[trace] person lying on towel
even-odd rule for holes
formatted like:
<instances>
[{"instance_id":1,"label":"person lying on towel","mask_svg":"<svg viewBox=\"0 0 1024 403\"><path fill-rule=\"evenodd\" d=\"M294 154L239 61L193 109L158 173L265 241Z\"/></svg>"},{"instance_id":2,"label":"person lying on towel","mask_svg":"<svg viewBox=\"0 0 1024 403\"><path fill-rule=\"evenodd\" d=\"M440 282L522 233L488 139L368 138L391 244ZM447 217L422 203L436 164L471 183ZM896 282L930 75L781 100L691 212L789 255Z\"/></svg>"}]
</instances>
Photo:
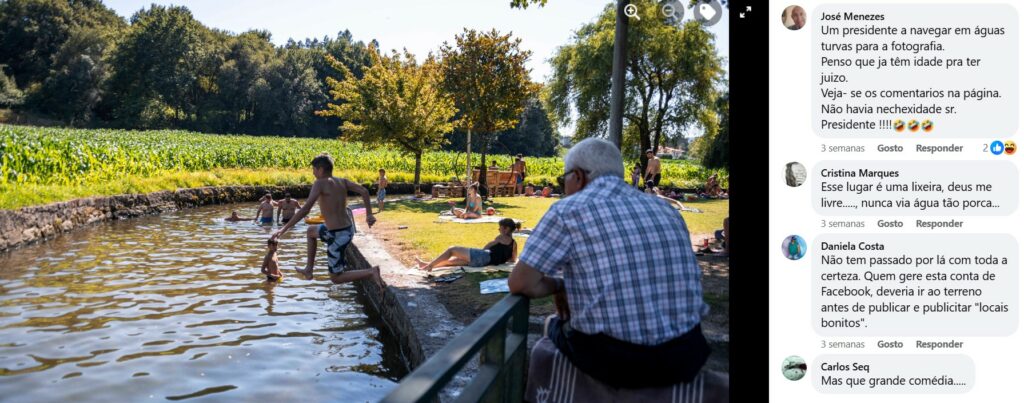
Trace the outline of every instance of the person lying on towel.
<instances>
[{"instance_id":1,"label":"person lying on towel","mask_svg":"<svg viewBox=\"0 0 1024 403\"><path fill-rule=\"evenodd\" d=\"M499 223L499 234L496 238L481 249L455 246L450 247L430 263L416 258L417 263L420 269L430 271L439 267L459 266L480 267L492 265L499 265L509 262L515 262L518 254L517 242L511 236L517 227L514 220L510 218L504 218Z\"/></svg>"}]
</instances>

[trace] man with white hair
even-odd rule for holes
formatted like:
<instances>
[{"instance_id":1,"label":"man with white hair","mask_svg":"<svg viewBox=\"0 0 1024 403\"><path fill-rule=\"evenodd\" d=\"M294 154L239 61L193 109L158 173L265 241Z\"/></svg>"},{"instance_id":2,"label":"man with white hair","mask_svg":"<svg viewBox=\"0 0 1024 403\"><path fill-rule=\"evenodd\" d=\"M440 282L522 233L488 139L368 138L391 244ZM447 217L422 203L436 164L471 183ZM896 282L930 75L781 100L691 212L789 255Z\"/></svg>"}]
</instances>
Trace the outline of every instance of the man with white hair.
<instances>
[{"instance_id":1,"label":"man with white hair","mask_svg":"<svg viewBox=\"0 0 1024 403\"><path fill-rule=\"evenodd\" d=\"M594 379L614 388L654 388L690 382L701 369L711 351L701 331L700 321L707 308L702 298L701 272L692 249L686 225L678 211L657 198L636 191L625 182L622 158L618 149L606 140L592 138L579 142L565 155L564 192L568 196L553 204L538 223L509 278L509 291L532 298L553 295L558 316L549 318L545 335L574 366ZM553 276L561 271L565 280Z\"/></svg>"}]
</instances>

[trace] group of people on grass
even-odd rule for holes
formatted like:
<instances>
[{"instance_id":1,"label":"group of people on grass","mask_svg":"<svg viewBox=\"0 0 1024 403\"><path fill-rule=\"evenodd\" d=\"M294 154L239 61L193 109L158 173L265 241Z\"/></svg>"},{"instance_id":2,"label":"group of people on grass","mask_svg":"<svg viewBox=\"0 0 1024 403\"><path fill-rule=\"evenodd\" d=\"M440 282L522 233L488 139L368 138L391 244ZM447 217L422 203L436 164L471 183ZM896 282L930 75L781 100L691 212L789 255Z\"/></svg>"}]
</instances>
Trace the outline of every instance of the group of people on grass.
<instances>
[{"instance_id":1,"label":"group of people on grass","mask_svg":"<svg viewBox=\"0 0 1024 403\"><path fill-rule=\"evenodd\" d=\"M545 336L539 343L549 343L578 369L602 383L617 388L660 387L692 381L711 353L701 330L701 319L708 309L702 299L701 274L691 243L687 226L681 215L665 203L630 188L623 180L622 154L610 141L589 138L575 145L565 156L565 174L559 178L567 197L552 204L533 230L529 243L520 256L516 241L512 237L517 224L507 217L498 223L499 234L482 248L453 246L429 262L417 259L417 264L423 271L446 266L480 266L516 262L508 281L510 292L533 298L553 296L557 313L545 322ZM315 157L311 163L315 179L308 198L299 208L285 211L278 201L283 226L269 237L264 271L269 277L281 275L275 256L279 237L291 229L318 203L325 222L306 228L307 259L305 268L295 270L306 279L312 279L318 240L327 246L329 279L335 283L370 279L383 288L379 267L354 271L347 267L344 254L354 235L354 222L345 212L348 192L356 193L369 206L369 191L355 182L332 176L333 162L327 154ZM470 185L465 209L453 209L453 214L463 217L480 215L481 201L475 187ZM275 205L272 198L264 196L257 214L261 218ZM368 208L365 222L371 228L377 220ZM544 350L535 348L531 362L537 362ZM545 381L531 378L528 383L535 386ZM653 172L655 182L661 173Z\"/></svg>"},{"instance_id":2,"label":"group of people on grass","mask_svg":"<svg viewBox=\"0 0 1024 403\"><path fill-rule=\"evenodd\" d=\"M514 178L516 185L515 195L543 197L552 197L554 189L549 185L545 185L540 189L532 183L525 183L526 171L526 162L522 154L517 154L515 160L510 168ZM486 168L489 170L500 170L496 160L492 160L492 164Z\"/></svg>"},{"instance_id":3,"label":"group of people on grass","mask_svg":"<svg viewBox=\"0 0 1024 403\"><path fill-rule=\"evenodd\" d=\"M632 186L635 188L642 188L645 193L651 194L676 200L686 200L686 194L682 192L676 192L672 190L668 193L663 192L659 187L660 183L662 166L660 158L655 154L653 148L646 150L646 156L649 161L645 172L639 162L635 164L631 173ZM717 172L709 176L705 183L703 189L698 190L696 196L699 199L711 199L728 198L728 193L723 190L720 185Z\"/></svg>"}]
</instances>

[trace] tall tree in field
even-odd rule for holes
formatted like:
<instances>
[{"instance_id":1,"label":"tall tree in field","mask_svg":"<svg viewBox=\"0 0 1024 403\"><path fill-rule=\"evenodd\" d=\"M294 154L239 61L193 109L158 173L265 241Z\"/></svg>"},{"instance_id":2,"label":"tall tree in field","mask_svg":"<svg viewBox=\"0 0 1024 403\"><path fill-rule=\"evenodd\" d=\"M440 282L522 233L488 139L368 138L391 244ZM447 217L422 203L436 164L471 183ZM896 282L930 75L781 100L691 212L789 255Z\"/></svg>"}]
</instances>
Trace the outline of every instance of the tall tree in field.
<instances>
[{"instance_id":1,"label":"tall tree in field","mask_svg":"<svg viewBox=\"0 0 1024 403\"><path fill-rule=\"evenodd\" d=\"M249 31L227 39L227 52L225 60L218 68L216 79L217 88L216 101L217 116L208 122L211 129L221 132L233 133L248 132L256 127L253 123L262 93L269 89L266 77L268 68L275 56L275 49L270 40L270 33L265 31Z\"/></svg>"},{"instance_id":2,"label":"tall tree in field","mask_svg":"<svg viewBox=\"0 0 1024 403\"><path fill-rule=\"evenodd\" d=\"M423 152L440 146L445 140L444 135L453 129L452 121L456 111L453 101L440 87L442 78L438 63L431 54L422 65L418 65L413 55L407 51L400 53L393 51L391 55L380 55L372 45L368 49L371 56L371 65L363 70L363 76L360 80L342 63L328 54L326 57L330 64L342 74L342 80L327 77L331 95L336 102L328 104L328 109L316 112L321 116L337 116L345 123L340 127L343 138L374 144L394 146L414 155L416 160L414 183L418 193L419 189L422 156Z\"/></svg>"},{"instance_id":3,"label":"tall tree in field","mask_svg":"<svg viewBox=\"0 0 1024 403\"><path fill-rule=\"evenodd\" d=\"M138 11L131 19L131 27L112 57L113 73L110 88L113 96L119 97L119 104L114 114L124 123L133 126L146 126L151 121L169 118L176 127L186 126L197 110L196 106L203 92L209 90L216 73L216 60L210 57L216 53L212 51L213 33L194 18L188 8L173 6L168 7L153 5L150 9ZM169 110L169 116L165 116L165 110Z\"/></svg>"},{"instance_id":4,"label":"tall tree in field","mask_svg":"<svg viewBox=\"0 0 1024 403\"><path fill-rule=\"evenodd\" d=\"M624 108L625 127L624 134L638 136L635 140L641 150L656 148L669 136L682 136L690 127L701 126L707 134L718 129L715 107L723 72L720 60L715 51L714 36L694 20L678 26L663 24L656 1L644 0L631 3L637 6L640 20L630 20L628 31L629 50L627 54ZM577 116L574 138L605 137L608 129L615 16L615 5L609 5L595 22L584 25L577 32L572 42L559 48L552 60L553 75L549 83L550 93L546 101L560 125L569 124L574 111ZM623 138L624 144L634 141ZM647 159L641 159L645 169Z\"/></svg>"},{"instance_id":5,"label":"tall tree in field","mask_svg":"<svg viewBox=\"0 0 1024 403\"><path fill-rule=\"evenodd\" d=\"M264 119L258 132L271 134L294 135L302 134L302 130L310 127L315 112L321 104L329 99L316 78L313 59L319 55L306 49L279 49L277 60L270 65L267 74L267 89L264 93L264 100L260 104L262 109L256 112Z\"/></svg>"},{"instance_id":6,"label":"tall tree in field","mask_svg":"<svg viewBox=\"0 0 1024 403\"><path fill-rule=\"evenodd\" d=\"M463 33L456 36L454 47L445 41L441 49L444 88L454 97L459 113L457 126L476 135L481 147L481 168L486 167L486 152L493 134L516 126L529 98L537 89L529 80L529 70L524 66L532 52L518 48L522 39L512 38L511 34L500 34L496 29L486 32L464 29ZM480 190L486 197L486 175L481 174Z\"/></svg>"},{"instance_id":7,"label":"tall tree in field","mask_svg":"<svg viewBox=\"0 0 1024 403\"><path fill-rule=\"evenodd\" d=\"M106 62L106 56L113 46L113 41L104 37L109 34L93 28L74 28L70 37L61 47L55 56L50 74L32 94L29 102L33 108L58 118L70 125L90 122L95 109L102 99L103 87L109 75L109 68Z\"/></svg>"},{"instance_id":8,"label":"tall tree in field","mask_svg":"<svg viewBox=\"0 0 1024 403\"><path fill-rule=\"evenodd\" d=\"M695 159L699 159L704 166L710 168L728 168L729 164L729 93L725 92L723 96L716 102L716 112L718 115L718 130L713 132L709 132L697 139L694 143L690 150L691 156Z\"/></svg>"}]
</instances>

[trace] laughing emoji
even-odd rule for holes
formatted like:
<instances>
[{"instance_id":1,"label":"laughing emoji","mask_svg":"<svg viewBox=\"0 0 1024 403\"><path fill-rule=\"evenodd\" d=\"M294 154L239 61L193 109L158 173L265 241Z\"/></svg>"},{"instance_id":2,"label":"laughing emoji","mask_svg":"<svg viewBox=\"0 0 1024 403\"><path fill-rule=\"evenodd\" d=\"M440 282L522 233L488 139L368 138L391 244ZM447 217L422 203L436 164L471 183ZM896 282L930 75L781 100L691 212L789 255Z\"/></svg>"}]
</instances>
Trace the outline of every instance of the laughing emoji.
<instances>
[{"instance_id":1,"label":"laughing emoji","mask_svg":"<svg viewBox=\"0 0 1024 403\"><path fill-rule=\"evenodd\" d=\"M918 130L919 126L919 122L916 120L912 120L908 122L907 127L908 125L908 130L912 132L916 132Z\"/></svg>"},{"instance_id":2,"label":"laughing emoji","mask_svg":"<svg viewBox=\"0 0 1024 403\"><path fill-rule=\"evenodd\" d=\"M931 120L926 120L921 123L921 127L924 132L930 132L933 128L933 124Z\"/></svg>"},{"instance_id":3,"label":"laughing emoji","mask_svg":"<svg viewBox=\"0 0 1024 403\"><path fill-rule=\"evenodd\" d=\"M896 132L903 132L905 126L903 121L901 120L894 120L893 122L893 126Z\"/></svg>"},{"instance_id":4,"label":"laughing emoji","mask_svg":"<svg viewBox=\"0 0 1024 403\"><path fill-rule=\"evenodd\" d=\"M1011 155L1015 153L1016 149L1016 147L1015 142L1011 141L1006 141L1004 144L1004 153L1008 155Z\"/></svg>"}]
</instances>

